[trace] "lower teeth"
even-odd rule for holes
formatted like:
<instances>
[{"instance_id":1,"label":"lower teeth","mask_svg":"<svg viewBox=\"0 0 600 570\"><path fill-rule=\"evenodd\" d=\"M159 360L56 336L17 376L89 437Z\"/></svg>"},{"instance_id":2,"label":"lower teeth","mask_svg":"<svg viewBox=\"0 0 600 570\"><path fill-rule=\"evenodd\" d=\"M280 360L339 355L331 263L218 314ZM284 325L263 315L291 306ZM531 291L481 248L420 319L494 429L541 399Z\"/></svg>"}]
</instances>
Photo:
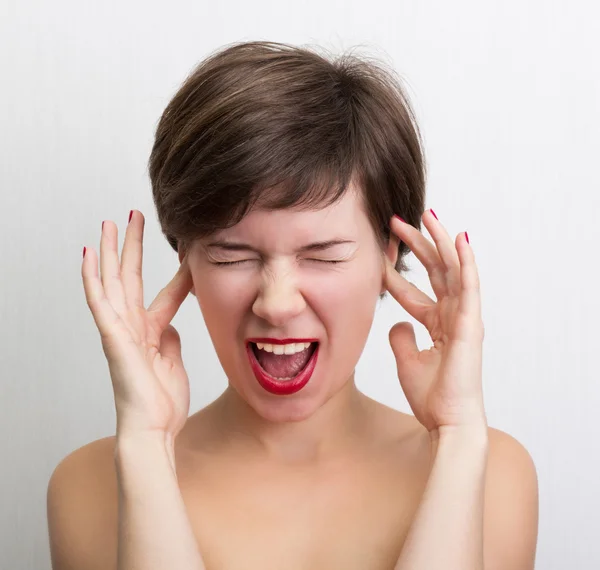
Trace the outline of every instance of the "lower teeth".
<instances>
[{"instance_id":1,"label":"lower teeth","mask_svg":"<svg viewBox=\"0 0 600 570\"><path fill-rule=\"evenodd\" d=\"M272 375L267 371L263 368L264 371L272 378L278 381L284 382L287 381L291 380L297 377L302 371L307 366L305 365L296 375L289 377L277 377ZM308 348L304 350L310 350L310 346Z\"/></svg>"}]
</instances>

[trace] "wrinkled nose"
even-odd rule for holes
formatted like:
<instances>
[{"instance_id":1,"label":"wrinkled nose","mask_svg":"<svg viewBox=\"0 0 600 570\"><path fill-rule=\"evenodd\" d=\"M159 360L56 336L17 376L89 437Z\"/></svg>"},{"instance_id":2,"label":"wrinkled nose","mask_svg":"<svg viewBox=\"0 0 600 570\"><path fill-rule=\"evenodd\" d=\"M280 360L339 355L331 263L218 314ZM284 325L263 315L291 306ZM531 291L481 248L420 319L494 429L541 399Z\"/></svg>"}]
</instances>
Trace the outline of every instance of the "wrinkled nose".
<instances>
[{"instance_id":1,"label":"wrinkled nose","mask_svg":"<svg viewBox=\"0 0 600 570\"><path fill-rule=\"evenodd\" d=\"M306 305L305 301L299 290L294 282L291 278L274 278L271 276L263 282L258 295L253 305L253 311L256 315L265 320L275 327L282 326L301 313L305 309Z\"/></svg>"}]
</instances>

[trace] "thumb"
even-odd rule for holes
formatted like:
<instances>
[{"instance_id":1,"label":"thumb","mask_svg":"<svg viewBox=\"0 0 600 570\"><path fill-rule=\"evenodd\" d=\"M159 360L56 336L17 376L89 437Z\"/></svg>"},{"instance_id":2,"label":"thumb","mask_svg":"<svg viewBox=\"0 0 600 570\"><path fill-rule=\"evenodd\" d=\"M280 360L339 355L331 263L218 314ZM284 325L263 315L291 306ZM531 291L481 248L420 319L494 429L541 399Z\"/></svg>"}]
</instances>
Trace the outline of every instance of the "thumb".
<instances>
[{"instance_id":1,"label":"thumb","mask_svg":"<svg viewBox=\"0 0 600 570\"><path fill-rule=\"evenodd\" d=\"M389 333L389 341L396 360L398 373L402 377L402 372L419 354L414 328L410 322L399 322L392 327Z\"/></svg>"},{"instance_id":2,"label":"thumb","mask_svg":"<svg viewBox=\"0 0 600 570\"><path fill-rule=\"evenodd\" d=\"M175 363L181 363L182 359L181 354L181 341L179 333L171 324L165 327L160 339L160 354L164 357L171 359Z\"/></svg>"}]
</instances>

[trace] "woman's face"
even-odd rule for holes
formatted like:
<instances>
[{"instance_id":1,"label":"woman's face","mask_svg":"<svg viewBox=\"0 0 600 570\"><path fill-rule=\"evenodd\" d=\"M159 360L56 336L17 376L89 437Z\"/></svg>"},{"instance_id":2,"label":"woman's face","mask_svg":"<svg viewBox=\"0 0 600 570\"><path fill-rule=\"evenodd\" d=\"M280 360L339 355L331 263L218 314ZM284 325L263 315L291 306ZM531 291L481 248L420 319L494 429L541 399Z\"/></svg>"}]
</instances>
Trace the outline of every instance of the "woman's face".
<instances>
[{"instance_id":1,"label":"woman's face","mask_svg":"<svg viewBox=\"0 0 600 570\"><path fill-rule=\"evenodd\" d=\"M298 421L308 417L343 388L352 375L370 331L378 298L383 289L383 254L355 191L348 191L336 204L318 211L280 210L253 210L235 226L198 241L190 248L189 263L196 295L219 359L232 387L259 415L270 421ZM299 391L290 395L276 395L264 389L255 376L246 347L248 338L319 339L316 365L308 383ZM340 241L321 249L302 249L311 243ZM244 244L247 249L233 250L224 244ZM387 250L395 263L395 245ZM230 265L217 264L239 262Z\"/></svg>"}]
</instances>

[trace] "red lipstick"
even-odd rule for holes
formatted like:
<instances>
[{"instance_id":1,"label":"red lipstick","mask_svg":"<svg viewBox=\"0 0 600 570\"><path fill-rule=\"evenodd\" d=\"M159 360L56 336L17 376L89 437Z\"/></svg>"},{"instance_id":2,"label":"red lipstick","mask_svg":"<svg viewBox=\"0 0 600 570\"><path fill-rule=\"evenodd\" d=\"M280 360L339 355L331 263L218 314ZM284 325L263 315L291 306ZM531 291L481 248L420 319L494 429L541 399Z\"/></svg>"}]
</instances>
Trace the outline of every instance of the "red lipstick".
<instances>
[{"instance_id":1,"label":"red lipstick","mask_svg":"<svg viewBox=\"0 0 600 570\"><path fill-rule=\"evenodd\" d=\"M305 338L307 339L299 338L290 338L282 339L268 338L251 338L247 339L247 342L259 343L274 344L286 344L308 342L312 343L314 342L318 342L318 339L314 338Z\"/></svg>"},{"instance_id":2,"label":"red lipstick","mask_svg":"<svg viewBox=\"0 0 600 570\"><path fill-rule=\"evenodd\" d=\"M291 380L282 381L269 375L260 365L250 343L286 344L299 342L318 342L314 339L283 339L253 338L246 341L246 349L252 370L259 384L267 391L276 395L290 395L295 393L302 389L309 381L315 368L318 356L319 348L318 343L305 367Z\"/></svg>"}]
</instances>

